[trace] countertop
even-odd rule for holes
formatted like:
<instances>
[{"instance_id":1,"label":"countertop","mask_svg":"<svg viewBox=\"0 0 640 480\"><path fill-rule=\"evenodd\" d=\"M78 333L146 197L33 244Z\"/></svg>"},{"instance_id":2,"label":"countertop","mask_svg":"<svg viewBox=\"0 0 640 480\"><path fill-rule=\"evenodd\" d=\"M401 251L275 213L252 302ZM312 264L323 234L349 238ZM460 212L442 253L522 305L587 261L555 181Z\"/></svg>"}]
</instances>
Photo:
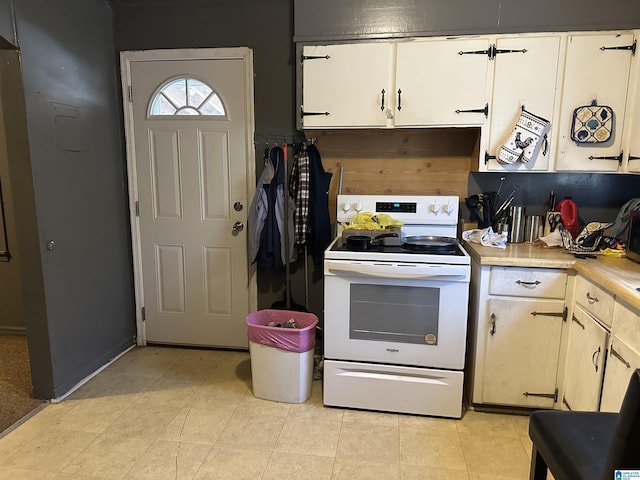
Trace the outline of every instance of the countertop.
<instances>
[{"instance_id":1,"label":"countertop","mask_svg":"<svg viewBox=\"0 0 640 480\"><path fill-rule=\"evenodd\" d=\"M554 268L571 269L591 280L612 293L632 307L640 309L640 293L636 289L640 288L640 264L627 258L607 257L598 254L596 259L579 259L559 248L546 248L536 247L529 243L509 243L505 249L482 246L476 243L464 242L463 246L473 260L481 265L523 267Z\"/></svg>"}]
</instances>

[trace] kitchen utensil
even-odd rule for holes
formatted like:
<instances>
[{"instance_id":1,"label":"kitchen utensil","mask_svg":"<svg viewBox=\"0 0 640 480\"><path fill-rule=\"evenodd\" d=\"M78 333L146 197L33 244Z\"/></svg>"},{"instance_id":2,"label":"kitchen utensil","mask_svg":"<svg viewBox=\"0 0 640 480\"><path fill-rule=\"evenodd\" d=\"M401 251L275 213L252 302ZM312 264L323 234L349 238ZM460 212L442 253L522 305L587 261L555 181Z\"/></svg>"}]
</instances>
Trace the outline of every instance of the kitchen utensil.
<instances>
[{"instance_id":1,"label":"kitchen utensil","mask_svg":"<svg viewBox=\"0 0 640 480\"><path fill-rule=\"evenodd\" d=\"M561 215L557 212L547 212L544 226L543 231L543 236L546 236L555 231L561 223Z\"/></svg>"},{"instance_id":2,"label":"kitchen utensil","mask_svg":"<svg viewBox=\"0 0 640 480\"><path fill-rule=\"evenodd\" d=\"M519 243L523 242L524 238L525 226L525 216L526 208L523 206L512 206L509 211L510 225L509 237L508 241L512 243Z\"/></svg>"},{"instance_id":3,"label":"kitchen utensil","mask_svg":"<svg viewBox=\"0 0 640 480\"><path fill-rule=\"evenodd\" d=\"M372 237L365 235L351 235L346 237L346 243L348 248L352 250L359 251L369 250L376 246L380 244L380 239L388 237L396 237L399 235L396 233L386 233Z\"/></svg>"}]
</instances>

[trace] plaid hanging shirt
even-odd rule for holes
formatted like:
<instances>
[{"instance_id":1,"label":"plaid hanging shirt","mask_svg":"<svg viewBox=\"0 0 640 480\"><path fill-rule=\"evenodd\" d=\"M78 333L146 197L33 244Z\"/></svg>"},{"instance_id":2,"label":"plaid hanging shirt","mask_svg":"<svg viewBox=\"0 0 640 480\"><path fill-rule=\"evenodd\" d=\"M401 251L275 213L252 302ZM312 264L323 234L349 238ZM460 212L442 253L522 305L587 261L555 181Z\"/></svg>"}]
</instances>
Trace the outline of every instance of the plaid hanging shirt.
<instances>
[{"instance_id":1,"label":"plaid hanging shirt","mask_svg":"<svg viewBox=\"0 0 640 480\"><path fill-rule=\"evenodd\" d=\"M307 237L310 230L308 223L309 211L310 182L309 167L309 157L307 151L303 150L297 157L293 165L290 180L290 195L295 201L296 207L294 215L294 238L295 244L303 245L307 243Z\"/></svg>"}]
</instances>

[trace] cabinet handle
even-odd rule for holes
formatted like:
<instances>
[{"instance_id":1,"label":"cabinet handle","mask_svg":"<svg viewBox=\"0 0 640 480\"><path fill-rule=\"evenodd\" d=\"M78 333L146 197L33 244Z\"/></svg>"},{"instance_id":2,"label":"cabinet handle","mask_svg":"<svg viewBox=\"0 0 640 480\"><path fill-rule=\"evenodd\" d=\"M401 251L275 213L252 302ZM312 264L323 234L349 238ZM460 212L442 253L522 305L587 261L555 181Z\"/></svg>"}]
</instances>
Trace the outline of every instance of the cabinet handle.
<instances>
[{"instance_id":1,"label":"cabinet handle","mask_svg":"<svg viewBox=\"0 0 640 480\"><path fill-rule=\"evenodd\" d=\"M610 354L615 357L623 363L627 368L631 368L631 364L619 353L614 349L613 345L611 345L610 350Z\"/></svg>"},{"instance_id":2,"label":"cabinet handle","mask_svg":"<svg viewBox=\"0 0 640 480\"><path fill-rule=\"evenodd\" d=\"M490 323L489 321L490 327L490 335L495 335L496 331L496 317L494 313L492 313L490 317Z\"/></svg>"},{"instance_id":3,"label":"cabinet handle","mask_svg":"<svg viewBox=\"0 0 640 480\"><path fill-rule=\"evenodd\" d=\"M595 368L595 372L598 372L598 366L596 362L598 361L598 358L601 351L601 347L599 345L598 348L596 351L595 350L592 356L592 364L593 364Z\"/></svg>"},{"instance_id":4,"label":"cabinet handle","mask_svg":"<svg viewBox=\"0 0 640 480\"><path fill-rule=\"evenodd\" d=\"M401 89L398 89L397 93L398 95L398 104L397 109L400 111L402 107L401 104Z\"/></svg>"},{"instance_id":5,"label":"cabinet handle","mask_svg":"<svg viewBox=\"0 0 640 480\"><path fill-rule=\"evenodd\" d=\"M596 296L592 297L588 291L586 294L586 297L590 304L598 303L599 301L599 300Z\"/></svg>"},{"instance_id":6,"label":"cabinet handle","mask_svg":"<svg viewBox=\"0 0 640 480\"><path fill-rule=\"evenodd\" d=\"M541 282L536 280L537 281L530 282L532 281L524 281L518 280L514 282L519 285L521 285L527 287L534 287L540 284L541 284Z\"/></svg>"},{"instance_id":7,"label":"cabinet handle","mask_svg":"<svg viewBox=\"0 0 640 480\"><path fill-rule=\"evenodd\" d=\"M574 314L572 317L572 321L576 323L584 330L585 328L584 324L579 321L575 316Z\"/></svg>"},{"instance_id":8,"label":"cabinet handle","mask_svg":"<svg viewBox=\"0 0 640 480\"><path fill-rule=\"evenodd\" d=\"M385 89L382 89L381 92L381 108L380 106L381 111L384 111L385 105Z\"/></svg>"}]
</instances>

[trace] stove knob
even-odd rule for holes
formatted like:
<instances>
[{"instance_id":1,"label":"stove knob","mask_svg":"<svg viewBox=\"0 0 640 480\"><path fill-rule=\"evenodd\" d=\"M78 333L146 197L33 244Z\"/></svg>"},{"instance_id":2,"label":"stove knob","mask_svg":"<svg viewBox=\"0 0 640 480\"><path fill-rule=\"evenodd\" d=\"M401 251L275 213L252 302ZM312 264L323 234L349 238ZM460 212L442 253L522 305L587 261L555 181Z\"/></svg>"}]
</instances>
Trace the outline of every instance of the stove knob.
<instances>
[{"instance_id":1,"label":"stove knob","mask_svg":"<svg viewBox=\"0 0 640 480\"><path fill-rule=\"evenodd\" d=\"M449 216L454 210L454 205L450 202L446 204L443 207L444 212L448 214Z\"/></svg>"},{"instance_id":2,"label":"stove knob","mask_svg":"<svg viewBox=\"0 0 640 480\"><path fill-rule=\"evenodd\" d=\"M350 206L348 202L343 202L341 208L344 213L346 213L350 210Z\"/></svg>"},{"instance_id":3,"label":"stove knob","mask_svg":"<svg viewBox=\"0 0 640 480\"><path fill-rule=\"evenodd\" d=\"M434 213L436 215L439 213L440 209L440 205L436 202L436 203L431 204L430 208L433 214Z\"/></svg>"},{"instance_id":4,"label":"stove knob","mask_svg":"<svg viewBox=\"0 0 640 480\"><path fill-rule=\"evenodd\" d=\"M363 204L359 201L358 200L354 206L354 210L359 213L360 212L364 209Z\"/></svg>"}]
</instances>

